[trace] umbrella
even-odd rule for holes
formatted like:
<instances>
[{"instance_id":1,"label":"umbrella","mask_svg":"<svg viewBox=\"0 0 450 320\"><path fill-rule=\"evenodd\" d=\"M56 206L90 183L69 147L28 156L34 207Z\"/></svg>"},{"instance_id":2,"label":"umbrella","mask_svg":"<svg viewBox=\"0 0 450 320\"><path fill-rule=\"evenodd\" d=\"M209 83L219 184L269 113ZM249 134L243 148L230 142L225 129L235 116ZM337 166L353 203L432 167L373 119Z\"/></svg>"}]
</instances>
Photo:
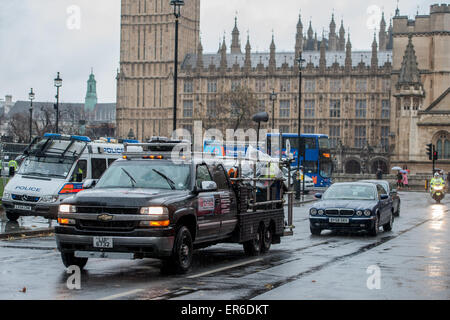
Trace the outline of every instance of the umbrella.
<instances>
[{"instance_id":1,"label":"umbrella","mask_svg":"<svg viewBox=\"0 0 450 320\"><path fill-rule=\"evenodd\" d=\"M408 173L408 171L406 170L400 170L400 173Z\"/></svg>"},{"instance_id":2,"label":"umbrella","mask_svg":"<svg viewBox=\"0 0 450 320\"><path fill-rule=\"evenodd\" d=\"M390 170L397 171L404 170L400 167L394 167Z\"/></svg>"}]
</instances>

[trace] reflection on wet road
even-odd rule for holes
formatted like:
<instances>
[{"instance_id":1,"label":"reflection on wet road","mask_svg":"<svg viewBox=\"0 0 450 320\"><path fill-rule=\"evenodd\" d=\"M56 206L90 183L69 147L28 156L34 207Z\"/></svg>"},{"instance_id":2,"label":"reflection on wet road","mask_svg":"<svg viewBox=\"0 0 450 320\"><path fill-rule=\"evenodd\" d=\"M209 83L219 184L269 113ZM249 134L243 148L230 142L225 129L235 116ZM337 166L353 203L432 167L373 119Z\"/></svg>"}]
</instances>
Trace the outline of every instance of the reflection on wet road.
<instances>
[{"instance_id":1,"label":"reflection on wet road","mask_svg":"<svg viewBox=\"0 0 450 320\"><path fill-rule=\"evenodd\" d=\"M310 236L307 211L310 205L295 209L295 236L283 238L281 244L272 246L270 253L264 256L250 258L245 256L241 246L234 244L223 244L197 251L195 257L195 263L190 273L182 276L165 275L160 272L160 262L156 260L131 261L91 260L82 276L82 290L68 290L66 286L67 275L56 250L53 238L30 239L19 241L0 242L0 299L7 299L319 299L450 299L449 202L447 198L441 205L434 204L426 193L402 193L402 216L395 221L393 232L381 233L375 238L362 234L348 234L325 232L320 236ZM367 271L370 266L377 266L380 270L380 289L369 289L367 283L370 276ZM26 286L26 293L20 292Z\"/></svg>"}]
</instances>

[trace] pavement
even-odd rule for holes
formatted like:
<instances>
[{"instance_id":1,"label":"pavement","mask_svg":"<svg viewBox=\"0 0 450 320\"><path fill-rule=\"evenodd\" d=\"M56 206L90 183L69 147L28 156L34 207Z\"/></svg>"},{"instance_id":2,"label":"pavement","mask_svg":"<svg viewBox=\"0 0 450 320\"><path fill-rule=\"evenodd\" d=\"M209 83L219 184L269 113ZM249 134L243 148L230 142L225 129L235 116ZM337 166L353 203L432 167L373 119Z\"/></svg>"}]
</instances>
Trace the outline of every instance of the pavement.
<instances>
[{"instance_id":1,"label":"pavement","mask_svg":"<svg viewBox=\"0 0 450 320\"><path fill-rule=\"evenodd\" d=\"M195 252L193 269L186 275L167 275L160 272L161 261L151 259L134 261L91 259L81 277L81 290L69 290L66 283L70 276L62 264L53 236L0 241L0 299L141 300L145 299L164 300L253 300L379 299L383 300L402 299L410 300L423 299L450 299L450 197L439 205L435 204L426 193L400 192L402 203L401 216L395 220L392 232L382 232L376 237L371 237L366 234L343 234L326 231L320 236L311 236L309 229L308 213L312 203L294 208L294 236L283 237L280 245L273 245L268 254L256 257L247 257L239 244L221 244Z\"/></svg>"}]
</instances>

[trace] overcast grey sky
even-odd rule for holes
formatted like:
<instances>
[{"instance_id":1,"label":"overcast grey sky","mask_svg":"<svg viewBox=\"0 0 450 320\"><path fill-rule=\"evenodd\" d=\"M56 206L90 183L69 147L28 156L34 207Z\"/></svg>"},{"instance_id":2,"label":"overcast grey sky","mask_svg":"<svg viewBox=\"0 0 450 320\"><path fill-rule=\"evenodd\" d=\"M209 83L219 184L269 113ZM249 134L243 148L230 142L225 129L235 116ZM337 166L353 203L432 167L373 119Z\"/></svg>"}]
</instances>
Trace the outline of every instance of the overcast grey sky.
<instances>
[{"instance_id":1,"label":"overcast grey sky","mask_svg":"<svg viewBox=\"0 0 450 320\"><path fill-rule=\"evenodd\" d=\"M53 83L57 71L61 72L63 83L61 98L63 102L84 102L87 80L92 66L96 77L99 102L114 102L116 98L115 72L119 66L120 16L120 0L0 0L0 99L10 93L14 100L26 100L31 86L36 93L36 99L40 101L53 101L56 92ZM387 22L397 6L397 0L354 1L340 0L203 0L201 4L201 29L203 46L206 52L216 52L220 41L225 31L228 47L236 13L242 42L245 46L247 31L250 35L253 50L268 51L273 29L278 51L294 51L296 25L301 11L305 33L311 18L313 27L320 37L323 30L328 31L333 9L338 28L343 17L346 30L350 29L352 43L354 50L361 49L369 50L373 37L373 25L378 26L379 13L384 9ZM428 0L400 1L399 7L402 15L414 16L418 9L420 14L428 14L430 5L437 2ZM79 26L76 18L79 14Z\"/></svg>"}]
</instances>

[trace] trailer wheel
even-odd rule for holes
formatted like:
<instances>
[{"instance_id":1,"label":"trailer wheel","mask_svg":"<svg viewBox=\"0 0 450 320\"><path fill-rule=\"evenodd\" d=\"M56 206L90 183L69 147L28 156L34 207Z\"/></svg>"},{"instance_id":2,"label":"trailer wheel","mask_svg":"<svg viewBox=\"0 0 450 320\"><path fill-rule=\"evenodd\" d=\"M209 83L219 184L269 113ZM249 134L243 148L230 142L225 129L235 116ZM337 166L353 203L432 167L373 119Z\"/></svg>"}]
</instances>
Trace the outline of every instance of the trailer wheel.
<instances>
[{"instance_id":1,"label":"trailer wheel","mask_svg":"<svg viewBox=\"0 0 450 320\"><path fill-rule=\"evenodd\" d=\"M261 254L262 250L263 241L264 235L264 227L261 225L258 230L258 231L255 236L255 238L251 240L246 242L243 244L244 250L245 253L249 256L257 256Z\"/></svg>"},{"instance_id":2,"label":"trailer wheel","mask_svg":"<svg viewBox=\"0 0 450 320\"><path fill-rule=\"evenodd\" d=\"M268 228L264 228L264 234L262 244L262 253L266 253L270 250L273 239L273 230L272 223Z\"/></svg>"},{"instance_id":3,"label":"trailer wheel","mask_svg":"<svg viewBox=\"0 0 450 320\"><path fill-rule=\"evenodd\" d=\"M9 221L13 221L14 222L18 220L20 216L19 214L10 212L6 212L6 217L7 217Z\"/></svg>"},{"instance_id":4,"label":"trailer wheel","mask_svg":"<svg viewBox=\"0 0 450 320\"><path fill-rule=\"evenodd\" d=\"M61 256L63 263L65 266L67 268L74 265L79 267L81 271L82 270L83 270L86 265L88 261L88 258L76 258L73 252L64 252L66 253L61 253Z\"/></svg>"}]
</instances>

